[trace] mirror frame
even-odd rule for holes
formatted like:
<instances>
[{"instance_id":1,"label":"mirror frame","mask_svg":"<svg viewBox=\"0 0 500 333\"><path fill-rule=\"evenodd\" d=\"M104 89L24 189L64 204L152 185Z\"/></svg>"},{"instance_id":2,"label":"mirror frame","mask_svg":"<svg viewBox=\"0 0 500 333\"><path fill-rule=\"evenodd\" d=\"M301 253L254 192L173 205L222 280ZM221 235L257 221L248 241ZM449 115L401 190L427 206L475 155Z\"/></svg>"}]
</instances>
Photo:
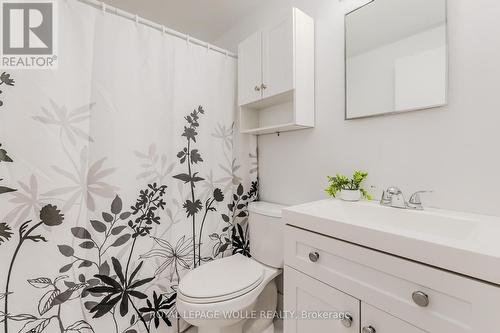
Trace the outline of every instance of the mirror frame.
<instances>
[{"instance_id":1,"label":"mirror frame","mask_svg":"<svg viewBox=\"0 0 500 333\"><path fill-rule=\"evenodd\" d=\"M352 10L346 12L344 16L344 105L344 121L370 118L404 114L411 112L430 110L444 107L449 104L449 74L450 70L449 55L449 42L448 9L448 0L445 0L445 34L446 56L446 73L445 100L445 104L428 107L423 107L399 111L391 111L370 115L354 117L348 117L347 87L348 89L347 80L347 16L365 7L373 4L377 0L368 0L368 2Z\"/></svg>"}]
</instances>

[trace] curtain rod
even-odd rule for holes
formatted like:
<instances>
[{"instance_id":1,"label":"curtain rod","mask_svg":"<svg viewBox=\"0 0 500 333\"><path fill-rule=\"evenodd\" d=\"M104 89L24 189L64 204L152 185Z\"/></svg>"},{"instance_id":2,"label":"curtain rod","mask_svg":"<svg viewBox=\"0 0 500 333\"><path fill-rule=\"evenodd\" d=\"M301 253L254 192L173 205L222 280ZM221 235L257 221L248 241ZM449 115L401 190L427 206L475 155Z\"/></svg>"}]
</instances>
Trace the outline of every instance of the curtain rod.
<instances>
[{"instance_id":1,"label":"curtain rod","mask_svg":"<svg viewBox=\"0 0 500 333\"><path fill-rule=\"evenodd\" d=\"M210 44L210 43L202 41L198 39L171 29L165 26L149 20L112 6L108 5L104 2L96 0L76 0L82 3L86 4L106 12L131 20L172 36L185 40L189 43L194 44L225 55L233 58L237 58L237 55L229 51Z\"/></svg>"}]
</instances>

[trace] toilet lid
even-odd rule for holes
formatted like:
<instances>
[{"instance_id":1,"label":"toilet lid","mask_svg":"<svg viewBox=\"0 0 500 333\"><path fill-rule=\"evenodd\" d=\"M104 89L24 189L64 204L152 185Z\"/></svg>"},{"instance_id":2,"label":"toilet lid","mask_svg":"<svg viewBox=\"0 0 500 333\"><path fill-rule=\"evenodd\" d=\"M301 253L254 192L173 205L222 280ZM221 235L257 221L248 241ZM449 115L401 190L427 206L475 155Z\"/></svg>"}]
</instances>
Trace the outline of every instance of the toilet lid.
<instances>
[{"instance_id":1,"label":"toilet lid","mask_svg":"<svg viewBox=\"0 0 500 333\"><path fill-rule=\"evenodd\" d=\"M212 261L201 266L188 273L180 282L178 287L179 295L188 301L198 303L209 303L218 301L222 301L237 297L249 292L257 287L263 279L264 273L264 269L262 265L256 261L239 254L228 257Z\"/></svg>"}]
</instances>

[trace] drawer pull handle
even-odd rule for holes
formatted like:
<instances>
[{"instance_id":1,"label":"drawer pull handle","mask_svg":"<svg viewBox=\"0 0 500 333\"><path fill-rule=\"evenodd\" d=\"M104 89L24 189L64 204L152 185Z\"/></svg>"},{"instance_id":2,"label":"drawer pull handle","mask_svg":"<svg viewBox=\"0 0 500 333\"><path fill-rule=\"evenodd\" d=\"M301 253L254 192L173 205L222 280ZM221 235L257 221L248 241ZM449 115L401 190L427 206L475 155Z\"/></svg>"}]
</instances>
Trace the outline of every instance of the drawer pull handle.
<instances>
[{"instance_id":1,"label":"drawer pull handle","mask_svg":"<svg viewBox=\"0 0 500 333\"><path fill-rule=\"evenodd\" d=\"M362 333L376 333L376 329L374 327L370 326L365 326L364 328L363 326Z\"/></svg>"},{"instance_id":2,"label":"drawer pull handle","mask_svg":"<svg viewBox=\"0 0 500 333\"><path fill-rule=\"evenodd\" d=\"M311 262L317 262L319 260L319 256L320 256L318 252L310 252L309 254L309 258Z\"/></svg>"},{"instance_id":3,"label":"drawer pull handle","mask_svg":"<svg viewBox=\"0 0 500 333\"><path fill-rule=\"evenodd\" d=\"M261 91L261 87L257 86L255 86L254 89L255 91L260 92Z\"/></svg>"},{"instance_id":4,"label":"drawer pull handle","mask_svg":"<svg viewBox=\"0 0 500 333\"><path fill-rule=\"evenodd\" d=\"M427 307L429 304L429 296L426 294L420 291L419 291L412 293L412 298L415 304L416 304L421 307Z\"/></svg>"},{"instance_id":5,"label":"drawer pull handle","mask_svg":"<svg viewBox=\"0 0 500 333\"><path fill-rule=\"evenodd\" d=\"M353 321L353 317L349 314L345 314L344 318L341 321L342 325L347 328L350 328L352 325Z\"/></svg>"}]
</instances>

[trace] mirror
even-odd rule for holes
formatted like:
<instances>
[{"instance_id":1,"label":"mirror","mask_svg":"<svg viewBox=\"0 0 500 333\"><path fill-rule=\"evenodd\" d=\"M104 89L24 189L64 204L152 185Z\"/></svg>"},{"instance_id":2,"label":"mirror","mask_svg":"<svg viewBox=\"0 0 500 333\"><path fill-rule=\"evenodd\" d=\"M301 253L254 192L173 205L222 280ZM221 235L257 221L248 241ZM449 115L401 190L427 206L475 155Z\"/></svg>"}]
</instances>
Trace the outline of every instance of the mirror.
<instances>
[{"instance_id":1,"label":"mirror","mask_svg":"<svg viewBox=\"0 0 500 333\"><path fill-rule=\"evenodd\" d=\"M447 93L448 77L446 0L374 0L347 14L345 20L346 113L344 118L352 119L439 107L447 104Z\"/></svg>"}]
</instances>

